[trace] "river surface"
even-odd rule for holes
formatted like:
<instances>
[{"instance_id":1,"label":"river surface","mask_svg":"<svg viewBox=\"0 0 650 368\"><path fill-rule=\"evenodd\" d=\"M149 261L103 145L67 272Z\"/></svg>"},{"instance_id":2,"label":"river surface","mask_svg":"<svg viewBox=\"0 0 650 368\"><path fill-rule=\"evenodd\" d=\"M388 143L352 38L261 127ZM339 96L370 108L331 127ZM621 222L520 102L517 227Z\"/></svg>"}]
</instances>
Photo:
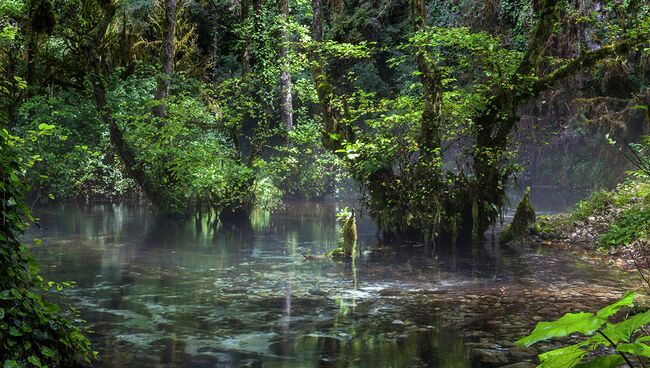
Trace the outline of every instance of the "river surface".
<instances>
[{"instance_id":1,"label":"river surface","mask_svg":"<svg viewBox=\"0 0 650 368\"><path fill-rule=\"evenodd\" d=\"M287 204L285 209L273 213L255 212L249 225L211 226L207 218L178 221L159 218L145 207L125 204L63 204L34 210L41 224L29 231L26 238L42 238L42 245L34 250L46 280L76 281L77 285L64 291L63 302L78 308L95 332L90 337L100 354L99 367L443 367L487 366L490 358L472 351L478 347L507 356L508 362L533 359L530 353L514 351L512 342L528 332L538 320L557 317L571 310L600 308L637 283L634 275L624 275L611 269L596 267L572 256L548 249L500 247L490 241L473 245L438 244L433 248L414 243L384 243L378 238L375 227L367 217L358 218L360 256L353 263L313 259L304 255L318 255L337 247L339 225L335 219L335 204Z\"/></svg>"}]
</instances>

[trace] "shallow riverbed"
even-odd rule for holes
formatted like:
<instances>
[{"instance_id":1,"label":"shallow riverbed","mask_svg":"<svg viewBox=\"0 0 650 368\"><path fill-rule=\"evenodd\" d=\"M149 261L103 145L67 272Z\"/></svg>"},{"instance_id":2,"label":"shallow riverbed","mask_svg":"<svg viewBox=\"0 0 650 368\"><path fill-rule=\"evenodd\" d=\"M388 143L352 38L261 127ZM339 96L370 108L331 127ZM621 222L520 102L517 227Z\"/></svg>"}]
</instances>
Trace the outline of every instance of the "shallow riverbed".
<instances>
[{"instance_id":1,"label":"shallow riverbed","mask_svg":"<svg viewBox=\"0 0 650 368\"><path fill-rule=\"evenodd\" d=\"M242 366L291 367L329 366L338 367L451 367L496 366L534 359L535 351L514 349L511 342L525 333L541 318L553 318L571 310L600 308L636 284L636 276L594 267L571 256L544 249L502 248L490 242L473 245L438 244L433 248L411 243L381 243L376 234L376 228L366 216L358 219L360 256L354 263L304 259L305 254L318 255L337 246L338 231L333 204L290 204L274 214L255 212L249 225L211 227L206 219L183 221L162 220L143 207L120 204L64 204L35 210L42 227L32 229L27 236L44 240L35 253L46 279L77 282L77 287L65 291L65 301L77 307L96 333L90 336L101 356L100 367L231 367Z\"/></svg>"}]
</instances>

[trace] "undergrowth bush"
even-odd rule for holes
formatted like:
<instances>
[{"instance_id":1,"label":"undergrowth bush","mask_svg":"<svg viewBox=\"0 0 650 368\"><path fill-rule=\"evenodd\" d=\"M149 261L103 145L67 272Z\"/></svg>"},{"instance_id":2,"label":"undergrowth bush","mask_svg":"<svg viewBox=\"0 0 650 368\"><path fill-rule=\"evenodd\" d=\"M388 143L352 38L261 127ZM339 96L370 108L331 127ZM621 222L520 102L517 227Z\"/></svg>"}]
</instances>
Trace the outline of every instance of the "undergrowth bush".
<instances>
[{"instance_id":1,"label":"undergrowth bush","mask_svg":"<svg viewBox=\"0 0 650 368\"><path fill-rule=\"evenodd\" d=\"M614 195L610 191L600 190L592 193L590 195L587 199L580 201L576 206L575 210L572 212L571 217L572 220L580 220L604 211L607 205L612 203Z\"/></svg>"},{"instance_id":2,"label":"undergrowth bush","mask_svg":"<svg viewBox=\"0 0 650 368\"><path fill-rule=\"evenodd\" d=\"M307 121L298 125L288 134L291 144L276 147L278 154L265 160L259 160L256 164L260 172L259 176L268 178L273 182L274 186L280 189L286 197L302 199L320 199L333 194L336 187L341 181L343 177L342 170L342 164L336 156L324 148L321 141L321 134L319 126L314 121Z\"/></svg>"},{"instance_id":3,"label":"undergrowth bush","mask_svg":"<svg viewBox=\"0 0 650 368\"><path fill-rule=\"evenodd\" d=\"M600 247L609 247L621 245L626 245L638 239L647 238L650 233L650 208L635 208L626 209L612 224L608 232L600 235L599 240Z\"/></svg>"},{"instance_id":4,"label":"undergrowth bush","mask_svg":"<svg viewBox=\"0 0 650 368\"><path fill-rule=\"evenodd\" d=\"M59 198L122 198L137 193L135 183L124 175L120 162L115 155L110 144L107 130L96 112L92 97L83 93L61 90L49 96L33 96L23 103L19 110L19 119L13 130L14 134L22 138L15 146L21 160L33 160L34 164L25 177L32 188L35 195L45 199L49 193Z\"/></svg>"}]
</instances>

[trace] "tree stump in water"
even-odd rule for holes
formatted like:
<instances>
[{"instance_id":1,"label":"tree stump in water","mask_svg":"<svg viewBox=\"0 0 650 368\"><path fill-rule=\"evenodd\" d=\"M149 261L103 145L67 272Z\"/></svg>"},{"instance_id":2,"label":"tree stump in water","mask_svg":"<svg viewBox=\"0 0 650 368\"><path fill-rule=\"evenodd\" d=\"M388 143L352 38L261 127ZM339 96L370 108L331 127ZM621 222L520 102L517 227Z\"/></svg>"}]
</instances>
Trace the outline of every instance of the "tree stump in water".
<instances>
[{"instance_id":1,"label":"tree stump in water","mask_svg":"<svg viewBox=\"0 0 650 368\"><path fill-rule=\"evenodd\" d=\"M356 250L357 232L354 208L350 214L345 218L341 232L340 246L337 248L324 254L324 257L333 259L354 258L356 257Z\"/></svg>"},{"instance_id":2,"label":"tree stump in water","mask_svg":"<svg viewBox=\"0 0 650 368\"><path fill-rule=\"evenodd\" d=\"M357 228L356 227L355 212L353 208L350 216L346 219L343 225L341 232L341 238L343 251L345 256L349 258L354 257L356 254Z\"/></svg>"},{"instance_id":3,"label":"tree stump in water","mask_svg":"<svg viewBox=\"0 0 650 368\"><path fill-rule=\"evenodd\" d=\"M499 244L505 244L512 241L520 239L526 235L527 235L529 227L536 221L536 214L529 199L530 187L527 187L522 199L519 203L516 210L512 223L505 226L501 233L499 235Z\"/></svg>"}]
</instances>

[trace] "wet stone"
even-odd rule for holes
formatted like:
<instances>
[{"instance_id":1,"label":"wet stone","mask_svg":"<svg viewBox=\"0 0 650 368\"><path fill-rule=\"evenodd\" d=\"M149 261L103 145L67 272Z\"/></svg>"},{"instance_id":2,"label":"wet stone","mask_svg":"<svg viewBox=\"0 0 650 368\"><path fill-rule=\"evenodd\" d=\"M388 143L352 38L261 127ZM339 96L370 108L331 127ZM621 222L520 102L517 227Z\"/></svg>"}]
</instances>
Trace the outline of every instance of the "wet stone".
<instances>
[{"instance_id":1,"label":"wet stone","mask_svg":"<svg viewBox=\"0 0 650 368\"><path fill-rule=\"evenodd\" d=\"M219 363L219 360L215 357L208 355L198 355L189 358L184 367L193 368L201 368L214 366Z\"/></svg>"},{"instance_id":2,"label":"wet stone","mask_svg":"<svg viewBox=\"0 0 650 368\"><path fill-rule=\"evenodd\" d=\"M491 349L477 348L472 349L470 354L472 367L499 367L509 363L507 352L501 350Z\"/></svg>"},{"instance_id":3,"label":"wet stone","mask_svg":"<svg viewBox=\"0 0 650 368\"><path fill-rule=\"evenodd\" d=\"M329 292L325 290L319 289L309 289L308 292L309 294L317 296L328 296L329 294Z\"/></svg>"},{"instance_id":4,"label":"wet stone","mask_svg":"<svg viewBox=\"0 0 650 368\"><path fill-rule=\"evenodd\" d=\"M536 367L536 364L529 362L517 362L519 363L508 364L500 367L503 368L532 368Z\"/></svg>"},{"instance_id":5,"label":"wet stone","mask_svg":"<svg viewBox=\"0 0 650 368\"><path fill-rule=\"evenodd\" d=\"M379 295L384 297L399 296L401 295L405 292L402 290L398 289L394 289L390 288L392 289L383 289L379 291Z\"/></svg>"},{"instance_id":6,"label":"wet stone","mask_svg":"<svg viewBox=\"0 0 650 368\"><path fill-rule=\"evenodd\" d=\"M523 348L513 347L508 350L510 356L512 361L519 361L532 360L536 359L537 353L534 348Z\"/></svg>"}]
</instances>

